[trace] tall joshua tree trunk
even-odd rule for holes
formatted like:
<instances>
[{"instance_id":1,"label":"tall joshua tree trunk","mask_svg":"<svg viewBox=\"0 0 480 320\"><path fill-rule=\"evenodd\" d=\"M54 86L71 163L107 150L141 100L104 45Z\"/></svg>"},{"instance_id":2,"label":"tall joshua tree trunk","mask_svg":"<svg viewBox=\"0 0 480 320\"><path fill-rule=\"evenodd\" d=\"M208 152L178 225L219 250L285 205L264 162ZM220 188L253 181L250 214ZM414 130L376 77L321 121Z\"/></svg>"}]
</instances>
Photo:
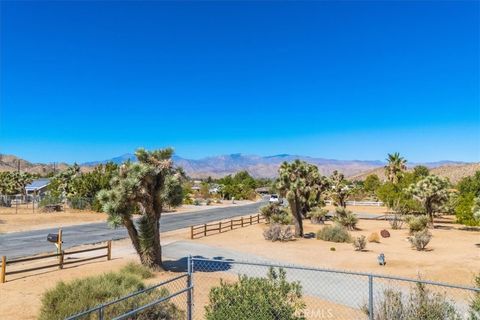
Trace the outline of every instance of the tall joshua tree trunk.
<instances>
[{"instance_id":1,"label":"tall joshua tree trunk","mask_svg":"<svg viewBox=\"0 0 480 320\"><path fill-rule=\"evenodd\" d=\"M292 215L295 229L295 236L298 237L303 237L304 234L303 229L303 219L301 210L300 205L298 200L298 196L294 195L290 195L289 199L288 200Z\"/></svg>"},{"instance_id":2,"label":"tall joshua tree trunk","mask_svg":"<svg viewBox=\"0 0 480 320\"><path fill-rule=\"evenodd\" d=\"M160 241L160 217L164 205L177 206L182 202L181 177L180 171L173 168L171 160L173 150L169 149L148 152L140 148L136 153L138 163L127 162L120 167L116 175L110 182L112 188L99 192L98 197L104 210L109 216L109 220L114 226L122 224L126 227L131 241L143 264L153 268L162 268L162 255ZM135 223L131 217L139 212L141 216Z\"/></svg>"}]
</instances>

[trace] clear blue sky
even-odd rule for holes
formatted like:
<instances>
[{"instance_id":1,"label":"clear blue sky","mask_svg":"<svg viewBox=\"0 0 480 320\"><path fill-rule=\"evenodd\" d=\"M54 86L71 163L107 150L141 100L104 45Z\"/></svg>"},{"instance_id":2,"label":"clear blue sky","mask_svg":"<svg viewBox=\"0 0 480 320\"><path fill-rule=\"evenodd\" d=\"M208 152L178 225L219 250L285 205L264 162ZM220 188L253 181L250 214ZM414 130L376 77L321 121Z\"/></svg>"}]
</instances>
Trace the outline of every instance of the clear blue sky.
<instances>
[{"instance_id":1,"label":"clear blue sky","mask_svg":"<svg viewBox=\"0 0 480 320\"><path fill-rule=\"evenodd\" d=\"M399 151L411 161L457 160L480 161L480 109L479 22L480 6L478 1L440 2L429 1L316 2L176 2L12 1L1 3L1 69L0 152L16 154L32 161L83 161L105 159L132 151L137 147L155 148L172 145L180 156L192 158L238 152L263 155L285 153L344 159L384 159L387 152Z\"/></svg>"}]
</instances>

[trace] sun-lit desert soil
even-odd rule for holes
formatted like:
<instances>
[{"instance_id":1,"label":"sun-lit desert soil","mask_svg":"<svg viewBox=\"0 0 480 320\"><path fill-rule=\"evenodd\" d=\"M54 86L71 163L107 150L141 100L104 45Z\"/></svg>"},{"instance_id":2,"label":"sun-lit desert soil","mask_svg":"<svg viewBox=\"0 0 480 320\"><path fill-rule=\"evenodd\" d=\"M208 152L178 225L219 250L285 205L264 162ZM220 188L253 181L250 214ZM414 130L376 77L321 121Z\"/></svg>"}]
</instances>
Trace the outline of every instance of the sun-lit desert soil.
<instances>
[{"instance_id":1,"label":"sun-lit desert soil","mask_svg":"<svg viewBox=\"0 0 480 320\"><path fill-rule=\"evenodd\" d=\"M350 232L354 236L364 235L368 237L373 232L379 232L383 229L388 229L392 237L381 239L381 243L368 243L366 252L355 252L351 243L336 243L313 239L302 239L289 242L270 242L263 239L262 232L266 225L257 225L196 240L200 243L248 253L279 261L318 267L362 271L411 277L417 277L419 273L424 278L434 280L470 285L474 274L480 272L480 232L459 230L462 226L449 223L441 223L442 229L432 229L433 238L428 246L428 251L421 252L411 248L408 238L408 230L405 225L402 230L392 230L387 221L360 220L358 226L360 230ZM305 233L318 231L322 226L305 222ZM385 267L379 266L376 259L378 254L384 252L388 263ZM332 246L337 251L329 251Z\"/></svg>"},{"instance_id":2,"label":"sun-lit desert soil","mask_svg":"<svg viewBox=\"0 0 480 320\"><path fill-rule=\"evenodd\" d=\"M112 260L108 261L104 258L97 260L86 262L79 265L74 264L62 270L53 268L15 275L11 275L7 276L7 282L0 285L0 312L2 320L36 319L39 310L41 306L41 298L43 293L47 290L54 287L58 281L67 281L88 276L99 275L106 272L117 271L131 261L139 261L130 243L130 239L112 242ZM187 230L180 230L162 234L162 241L165 245L172 241L179 240L186 240L188 234ZM156 272L154 277L145 281L148 284L158 283L162 281L176 276L179 273L171 272ZM52 261L43 261L41 262L29 262L27 267L32 267L47 263L56 263ZM96 253L89 252L76 257L86 257L99 254L105 254L102 252ZM82 246L74 249L81 249L90 247L92 246ZM18 267L26 269L26 265ZM13 266L9 269L14 270Z\"/></svg>"},{"instance_id":3,"label":"sun-lit desert soil","mask_svg":"<svg viewBox=\"0 0 480 320\"><path fill-rule=\"evenodd\" d=\"M422 278L452 283L472 285L473 275L480 272L480 246L480 232L460 230L461 226L451 223L452 219L447 218L436 224L441 227L432 231L433 238L426 252L419 252L411 248L407 240L408 232L406 226L401 230L392 230L387 221L360 220L358 226L360 230L350 232L354 236L365 235L385 229L389 230L391 237L381 239L381 243L367 243L367 252L355 252L351 244L341 244L312 239L302 239L284 243L278 242L273 243L263 239L262 234L265 224L255 225L195 240L189 240L189 229L184 229L162 234L162 241L164 245L178 240L187 241L243 252L281 262L317 267L372 272L382 274L396 275L414 278L421 274ZM41 297L44 291L54 286L56 282L69 280L119 269L129 261L137 259L129 240L125 239L113 243L113 261L102 260L60 270L37 271L35 275L29 274L12 275L7 278L8 282L0 285L0 313L3 319L35 319L41 304ZM226 273L199 273L196 282L196 312L203 313L203 307L208 300L208 292L211 286L218 284L220 276L225 278ZM147 282L154 283L175 276L173 272L157 272L155 278ZM381 252L385 253L388 262L385 267L377 266L376 257ZM305 233L314 232L323 227L305 222ZM201 277L210 277L209 281L201 281ZM335 247L337 251L330 251L330 247ZM309 302L318 307L318 302Z\"/></svg>"}]
</instances>

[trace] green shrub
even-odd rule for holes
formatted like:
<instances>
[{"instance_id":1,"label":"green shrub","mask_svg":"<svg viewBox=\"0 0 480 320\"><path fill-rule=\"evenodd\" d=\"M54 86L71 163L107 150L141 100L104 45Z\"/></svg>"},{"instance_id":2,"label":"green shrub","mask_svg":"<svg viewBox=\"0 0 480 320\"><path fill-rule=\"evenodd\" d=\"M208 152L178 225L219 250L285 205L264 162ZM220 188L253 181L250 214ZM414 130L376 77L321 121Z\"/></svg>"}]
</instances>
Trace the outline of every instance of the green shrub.
<instances>
[{"instance_id":1,"label":"green shrub","mask_svg":"<svg viewBox=\"0 0 480 320\"><path fill-rule=\"evenodd\" d=\"M111 272L98 276L94 276L75 280L67 283L63 282L59 282L53 289L47 291L42 298L42 306L40 311L39 320L59 320L96 306L116 299L129 294L147 288L141 279L148 274L141 267L130 264L117 273ZM111 306L105 309L105 318L112 318L155 300L168 295L168 291L164 289L162 290L154 290L126 300L120 303ZM172 303L163 303L138 314L130 319L140 320L159 319L171 320L184 318L184 312L179 310ZM96 319L95 316L92 317L84 319Z\"/></svg>"},{"instance_id":2,"label":"green shrub","mask_svg":"<svg viewBox=\"0 0 480 320\"><path fill-rule=\"evenodd\" d=\"M266 278L260 278L244 276L240 276L238 281L234 283L221 282L220 286L212 288L209 294L209 303L205 308L205 319L212 320L247 319L264 320L280 319L285 320L302 320L306 318L301 314L306 305L302 299L302 288L298 282L287 282L286 275L283 269L276 270L271 267Z\"/></svg>"},{"instance_id":3,"label":"green shrub","mask_svg":"<svg viewBox=\"0 0 480 320\"><path fill-rule=\"evenodd\" d=\"M396 214L395 213L392 219L389 219L389 223L390 223L392 229L394 230L398 230L402 228L404 220L398 215Z\"/></svg>"},{"instance_id":4,"label":"green shrub","mask_svg":"<svg viewBox=\"0 0 480 320\"><path fill-rule=\"evenodd\" d=\"M47 205L57 204L62 203L62 201L61 197L54 196L50 195L46 195L43 199L42 198L39 204L40 207L43 207Z\"/></svg>"},{"instance_id":5,"label":"green shrub","mask_svg":"<svg viewBox=\"0 0 480 320\"><path fill-rule=\"evenodd\" d=\"M337 207L336 210L336 215L333 220L349 230L353 230L355 229L358 222L358 217L350 211L346 210L345 208Z\"/></svg>"},{"instance_id":6,"label":"green shrub","mask_svg":"<svg viewBox=\"0 0 480 320\"><path fill-rule=\"evenodd\" d=\"M311 222L314 224L324 224L326 215L329 211L326 209L325 209L317 207L315 208L307 214L307 217L310 218Z\"/></svg>"},{"instance_id":7,"label":"green shrub","mask_svg":"<svg viewBox=\"0 0 480 320\"><path fill-rule=\"evenodd\" d=\"M74 209L83 210L90 209L91 207L91 200L89 199L84 198L76 196L72 197L71 196L68 200L68 203L70 207L70 208Z\"/></svg>"},{"instance_id":8,"label":"green shrub","mask_svg":"<svg viewBox=\"0 0 480 320\"><path fill-rule=\"evenodd\" d=\"M267 223L273 223L285 225L288 225L292 223L292 217L289 211L283 207L277 204L270 204L266 206L265 206L260 209L261 214L263 215Z\"/></svg>"},{"instance_id":9,"label":"green shrub","mask_svg":"<svg viewBox=\"0 0 480 320\"><path fill-rule=\"evenodd\" d=\"M474 193L468 193L460 196L457 200L455 209L455 213L457 220L457 222L468 226L475 226L480 225L480 219L476 219L474 215L476 201Z\"/></svg>"},{"instance_id":10,"label":"green shrub","mask_svg":"<svg viewBox=\"0 0 480 320\"><path fill-rule=\"evenodd\" d=\"M192 198L190 197L185 197L183 200L183 204L188 205L193 205L194 202Z\"/></svg>"},{"instance_id":11,"label":"green shrub","mask_svg":"<svg viewBox=\"0 0 480 320\"><path fill-rule=\"evenodd\" d=\"M337 224L333 226L326 226L317 232L317 239L320 239L326 241L341 243L345 242L349 242L351 241L351 237L347 230L342 226Z\"/></svg>"},{"instance_id":12,"label":"green shrub","mask_svg":"<svg viewBox=\"0 0 480 320\"><path fill-rule=\"evenodd\" d=\"M289 241L294 239L294 233L290 225L284 225L276 223L275 224L271 224L267 229L265 229L263 234L265 239L265 240L269 240L273 242L278 241Z\"/></svg>"},{"instance_id":13,"label":"green shrub","mask_svg":"<svg viewBox=\"0 0 480 320\"><path fill-rule=\"evenodd\" d=\"M431 240L432 236L428 229L423 229L425 230L419 231L414 233L413 236L409 237L409 241L412 245L414 247L419 251L423 251Z\"/></svg>"},{"instance_id":14,"label":"green shrub","mask_svg":"<svg viewBox=\"0 0 480 320\"><path fill-rule=\"evenodd\" d=\"M386 289L375 304L374 319L377 320L435 320L439 319L446 320L451 320L462 319L457 311L453 301L449 301L444 294L434 293L427 289L425 284L417 283L410 291L406 298L403 292L395 289ZM363 310L368 316L368 308L364 306Z\"/></svg>"},{"instance_id":15,"label":"green shrub","mask_svg":"<svg viewBox=\"0 0 480 320\"><path fill-rule=\"evenodd\" d=\"M202 205L201 204L200 200L196 199L194 200L193 201L193 205L198 206Z\"/></svg>"},{"instance_id":16,"label":"green shrub","mask_svg":"<svg viewBox=\"0 0 480 320\"><path fill-rule=\"evenodd\" d=\"M356 252L357 251L361 251L365 249L366 247L366 238L364 235L360 235L362 236L356 237L353 241L353 246Z\"/></svg>"},{"instance_id":17,"label":"green shrub","mask_svg":"<svg viewBox=\"0 0 480 320\"><path fill-rule=\"evenodd\" d=\"M133 262L129 262L128 264L123 267L120 271L120 273L126 274L130 274L135 275L142 279L147 279L152 277L153 276L153 272L147 267L141 264Z\"/></svg>"},{"instance_id":18,"label":"green shrub","mask_svg":"<svg viewBox=\"0 0 480 320\"><path fill-rule=\"evenodd\" d=\"M426 229L428 225L429 221L428 217L426 215L422 215L418 216L409 215L405 217L405 222L408 224L410 233L412 234L416 232L422 231Z\"/></svg>"}]
</instances>

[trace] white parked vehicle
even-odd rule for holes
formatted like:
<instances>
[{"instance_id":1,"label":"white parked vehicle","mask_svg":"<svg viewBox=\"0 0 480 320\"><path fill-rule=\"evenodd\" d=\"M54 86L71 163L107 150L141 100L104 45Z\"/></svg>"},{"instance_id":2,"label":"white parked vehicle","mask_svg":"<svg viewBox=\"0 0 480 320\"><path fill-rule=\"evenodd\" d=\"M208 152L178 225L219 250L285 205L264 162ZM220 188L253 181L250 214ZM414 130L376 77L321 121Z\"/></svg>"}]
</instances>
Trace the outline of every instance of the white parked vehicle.
<instances>
[{"instance_id":1,"label":"white parked vehicle","mask_svg":"<svg viewBox=\"0 0 480 320\"><path fill-rule=\"evenodd\" d=\"M279 196L277 194L273 194L270 196L269 203L273 204L272 203L280 204L281 202Z\"/></svg>"}]
</instances>

